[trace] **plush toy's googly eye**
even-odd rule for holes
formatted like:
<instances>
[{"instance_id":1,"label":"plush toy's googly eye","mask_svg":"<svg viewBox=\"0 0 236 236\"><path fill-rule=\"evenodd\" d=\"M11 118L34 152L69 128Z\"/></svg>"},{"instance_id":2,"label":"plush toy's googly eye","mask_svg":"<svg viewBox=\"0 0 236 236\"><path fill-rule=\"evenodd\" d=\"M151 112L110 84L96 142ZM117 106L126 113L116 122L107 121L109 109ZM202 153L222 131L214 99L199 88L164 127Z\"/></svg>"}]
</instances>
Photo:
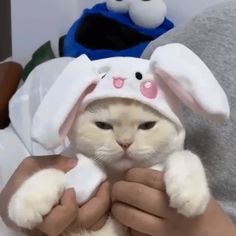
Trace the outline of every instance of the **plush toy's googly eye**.
<instances>
[{"instance_id":1,"label":"plush toy's googly eye","mask_svg":"<svg viewBox=\"0 0 236 236\"><path fill-rule=\"evenodd\" d=\"M128 12L129 8L129 0L107 0L107 3L106 4L108 9L115 12L124 13Z\"/></svg>"},{"instance_id":2,"label":"plush toy's googly eye","mask_svg":"<svg viewBox=\"0 0 236 236\"><path fill-rule=\"evenodd\" d=\"M142 27L149 28L155 28L161 25L164 21L166 14L167 8L165 2L162 0L136 0L130 2L129 11L129 12L130 17L134 23Z\"/></svg>"}]
</instances>

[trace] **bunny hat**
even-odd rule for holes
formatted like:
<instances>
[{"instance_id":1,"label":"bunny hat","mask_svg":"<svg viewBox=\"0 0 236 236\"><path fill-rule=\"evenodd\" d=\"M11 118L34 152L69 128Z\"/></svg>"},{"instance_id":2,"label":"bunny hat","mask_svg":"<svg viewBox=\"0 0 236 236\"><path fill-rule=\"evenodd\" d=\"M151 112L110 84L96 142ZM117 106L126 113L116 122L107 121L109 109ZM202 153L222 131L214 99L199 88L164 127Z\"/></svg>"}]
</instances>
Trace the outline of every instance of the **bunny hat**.
<instances>
[{"instance_id":1,"label":"bunny hat","mask_svg":"<svg viewBox=\"0 0 236 236\"><path fill-rule=\"evenodd\" d=\"M119 97L133 99L150 106L175 123L179 130L185 132L180 118L181 112L181 105L184 104L197 113L208 119L221 122L229 119L229 104L225 93L211 72L201 59L189 49L183 45L175 43L163 46L156 49L149 60L129 57L116 57L94 61L90 61L87 56L83 55L75 59L66 67L46 94L33 119L32 138L48 149L55 148L60 145L67 135L76 116L86 108L89 104L100 99ZM62 99L61 94L65 94Z\"/></svg>"}]
</instances>

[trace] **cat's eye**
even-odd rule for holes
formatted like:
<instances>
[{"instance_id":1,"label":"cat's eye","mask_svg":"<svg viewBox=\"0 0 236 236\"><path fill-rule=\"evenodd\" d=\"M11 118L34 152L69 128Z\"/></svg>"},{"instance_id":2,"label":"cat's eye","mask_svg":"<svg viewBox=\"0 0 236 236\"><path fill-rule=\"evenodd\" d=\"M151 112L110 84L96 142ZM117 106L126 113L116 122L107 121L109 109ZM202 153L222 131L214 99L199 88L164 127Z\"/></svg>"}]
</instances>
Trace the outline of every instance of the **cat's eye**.
<instances>
[{"instance_id":1,"label":"cat's eye","mask_svg":"<svg viewBox=\"0 0 236 236\"><path fill-rule=\"evenodd\" d=\"M95 125L99 128L105 130L109 130L113 129L113 126L107 123L103 122L95 122Z\"/></svg>"},{"instance_id":2,"label":"cat's eye","mask_svg":"<svg viewBox=\"0 0 236 236\"><path fill-rule=\"evenodd\" d=\"M138 128L139 129L143 130L147 130L151 129L156 125L156 121L153 121L149 122L145 122L139 125Z\"/></svg>"}]
</instances>

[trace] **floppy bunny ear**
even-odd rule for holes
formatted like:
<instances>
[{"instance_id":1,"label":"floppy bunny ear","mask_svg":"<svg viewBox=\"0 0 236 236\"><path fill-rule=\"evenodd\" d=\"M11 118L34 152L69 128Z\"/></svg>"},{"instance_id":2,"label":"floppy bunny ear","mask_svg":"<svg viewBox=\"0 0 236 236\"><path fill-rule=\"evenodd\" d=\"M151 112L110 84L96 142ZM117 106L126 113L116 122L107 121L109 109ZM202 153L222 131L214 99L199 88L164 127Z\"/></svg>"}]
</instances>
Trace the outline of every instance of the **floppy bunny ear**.
<instances>
[{"instance_id":1,"label":"floppy bunny ear","mask_svg":"<svg viewBox=\"0 0 236 236\"><path fill-rule=\"evenodd\" d=\"M99 79L99 75L96 71L92 63L87 56L83 55L72 61L64 70L46 94L34 116L32 124L32 138L48 149L55 148L60 145L66 136L72 124L77 113L78 107L83 98L96 87L96 85Z\"/></svg>"},{"instance_id":2,"label":"floppy bunny ear","mask_svg":"<svg viewBox=\"0 0 236 236\"><path fill-rule=\"evenodd\" d=\"M157 48L151 56L151 65L154 70L159 76L160 78L172 91L183 103L197 113L209 119L220 122L229 118L229 106L226 94L225 93L212 73L200 58L189 49L183 45L177 43L173 43Z\"/></svg>"}]
</instances>

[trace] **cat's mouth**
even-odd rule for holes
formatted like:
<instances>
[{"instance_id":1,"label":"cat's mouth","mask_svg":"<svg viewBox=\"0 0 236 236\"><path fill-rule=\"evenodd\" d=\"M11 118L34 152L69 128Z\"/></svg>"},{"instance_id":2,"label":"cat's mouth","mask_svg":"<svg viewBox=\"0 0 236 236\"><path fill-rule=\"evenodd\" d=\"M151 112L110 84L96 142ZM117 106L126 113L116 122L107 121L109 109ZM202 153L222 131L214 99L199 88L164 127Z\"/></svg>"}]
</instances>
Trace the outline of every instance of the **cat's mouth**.
<instances>
[{"instance_id":1,"label":"cat's mouth","mask_svg":"<svg viewBox=\"0 0 236 236\"><path fill-rule=\"evenodd\" d=\"M111 164L111 168L117 171L118 171L122 172L127 171L135 166L135 164L133 160L128 158L122 158L120 159L115 161Z\"/></svg>"}]
</instances>

